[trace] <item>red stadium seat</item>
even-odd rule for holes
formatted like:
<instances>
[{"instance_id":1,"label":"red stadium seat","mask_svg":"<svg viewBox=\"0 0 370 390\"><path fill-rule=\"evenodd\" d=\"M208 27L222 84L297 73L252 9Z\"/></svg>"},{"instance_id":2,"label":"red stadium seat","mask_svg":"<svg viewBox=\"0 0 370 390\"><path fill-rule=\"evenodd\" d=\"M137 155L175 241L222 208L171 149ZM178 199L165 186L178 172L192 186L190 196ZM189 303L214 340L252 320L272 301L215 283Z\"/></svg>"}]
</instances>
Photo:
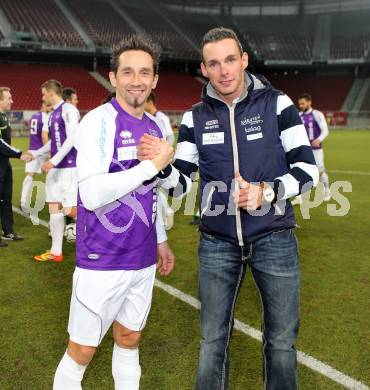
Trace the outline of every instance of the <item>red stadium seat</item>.
<instances>
[{"instance_id":1,"label":"red stadium seat","mask_svg":"<svg viewBox=\"0 0 370 390\"><path fill-rule=\"evenodd\" d=\"M0 64L0 85L8 85L12 90L14 105L11 107L15 110L35 110L39 109L41 100L41 84L48 79L55 79L61 82L63 86L75 88L79 98L79 110L89 110L99 105L102 99L106 97L108 91L95 80L86 70L79 66L46 65L28 64Z\"/></svg>"}]
</instances>

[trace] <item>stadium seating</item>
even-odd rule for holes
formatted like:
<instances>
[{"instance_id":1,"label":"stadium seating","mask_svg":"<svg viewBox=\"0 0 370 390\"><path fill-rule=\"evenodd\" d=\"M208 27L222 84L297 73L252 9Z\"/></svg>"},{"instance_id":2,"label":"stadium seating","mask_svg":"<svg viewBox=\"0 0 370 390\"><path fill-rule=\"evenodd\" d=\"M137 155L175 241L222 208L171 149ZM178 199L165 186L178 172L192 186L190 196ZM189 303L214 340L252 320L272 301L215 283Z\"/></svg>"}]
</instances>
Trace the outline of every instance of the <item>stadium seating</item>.
<instances>
[{"instance_id":1,"label":"stadium seating","mask_svg":"<svg viewBox=\"0 0 370 390\"><path fill-rule=\"evenodd\" d=\"M5 14L16 31L29 31L35 33L41 41L45 41L53 45L63 46L80 47L86 46L78 33L54 2L47 0L35 0L31 1L25 0L2 0L0 4Z\"/></svg>"},{"instance_id":2,"label":"stadium seating","mask_svg":"<svg viewBox=\"0 0 370 390\"><path fill-rule=\"evenodd\" d=\"M273 86L283 91L296 103L299 95L303 93L308 93L312 95L313 101L313 106L320 110L340 110L345 99L353 83L353 78L350 76L325 76L303 75L273 75L267 77Z\"/></svg>"},{"instance_id":3,"label":"stadium seating","mask_svg":"<svg viewBox=\"0 0 370 390\"><path fill-rule=\"evenodd\" d=\"M361 59L366 58L369 52L370 48L369 12L358 12L357 13L343 14L339 14L332 18L331 31L332 29L332 35L330 51L330 57L335 60L344 59Z\"/></svg>"},{"instance_id":4,"label":"stadium seating","mask_svg":"<svg viewBox=\"0 0 370 390\"><path fill-rule=\"evenodd\" d=\"M158 16L153 18L153 11L140 9L132 7L128 7L124 9L151 37L161 45L163 52L167 57L176 58L193 58L197 53L181 36L163 19Z\"/></svg>"},{"instance_id":5,"label":"stadium seating","mask_svg":"<svg viewBox=\"0 0 370 390\"><path fill-rule=\"evenodd\" d=\"M200 99L202 85L200 82L191 76L184 73L162 72L156 89L158 103L158 107L162 110L171 111L183 111L189 109L191 105L201 100Z\"/></svg>"},{"instance_id":6,"label":"stadium seating","mask_svg":"<svg viewBox=\"0 0 370 390\"><path fill-rule=\"evenodd\" d=\"M205 18L204 15L197 15L191 14L190 16L186 14L182 14L178 12L169 12L168 17L176 23L179 27L190 39L197 47L199 47L203 36L209 29L222 25L226 26L214 17L209 15ZM189 52L189 58L192 59L199 60L200 56L198 51L194 49L190 54Z\"/></svg>"},{"instance_id":7,"label":"stadium seating","mask_svg":"<svg viewBox=\"0 0 370 390\"><path fill-rule=\"evenodd\" d=\"M330 56L333 59L358 59L365 58L369 52L370 46L370 33L365 35L348 37L344 36L336 36L332 37L331 43Z\"/></svg>"},{"instance_id":8,"label":"stadium seating","mask_svg":"<svg viewBox=\"0 0 370 390\"><path fill-rule=\"evenodd\" d=\"M201 38L206 31L215 26L237 27L248 44L248 48L260 59L265 61L310 62L312 58L312 52L317 18L313 15L296 16L290 15L268 16L247 16L235 15L231 18L225 15L198 13L171 9L165 6L161 7L162 18L149 7L140 7L132 1L117 3L133 20L161 44L165 58L198 59L200 54L166 21L168 17L195 45L199 45ZM2 0L0 6L16 31L32 32L42 41L52 45L68 47L85 47L85 42L53 0L35 0L31 2L27 0ZM110 3L99 0L62 0L97 46L108 49L124 35L134 31L131 27ZM368 27L368 12L355 12L349 14L337 13L331 19L330 59L334 61L343 60L362 60L368 57L370 52L370 33ZM0 30L0 40L2 35Z\"/></svg>"},{"instance_id":9,"label":"stadium seating","mask_svg":"<svg viewBox=\"0 0 370 390\"><path fill-rule=\"evenodd\" d=\"M67 4L77 17L83 27L93 40L97 46L109 48L120 40L123 35L132 32L131 28L113 8L108 2L102 2L95 0L66 0Z\"/></svg>"},{"instance_id":10,"label":"stadium seating","mask_svg":"<svg viewBox=\"0 0 370 390\"><path fill-rule=\"evenodd\" d=\"M36 110L40 108L41 95L41 91L40 87L43 82L49 79L57 79L65 86L73 87L77 90L79 101L79 110L89 110L99 105L102 99L107 95L107 91L85 70L79 66L46 65L28 64L0 64L0 85L8 85L12 90L14 103L12 108L15 110Z\"/></svg>"},{"instance_id":11,"label":"stadium seating","mask_svg":"<svg viewBox=\"0 0 370 390\"><path fill-rule=\"evenodd\" d=\"M314 24L312 18L308 17L277 16L257 17L240 17L235 17L235 21L243 35L249 47L260 60L275 61L310 61L312 56L312 52L314 32L313 28Z\"/></svg>"},{"instance_id":12,"label":"stadium seating","mask_svg":"<svg viewBox=\"0 0 370 390\"><path fill-rule=\"evenodd\" d=\"M291 61L310 61L311 57L313 39L308 37L292 35L266 34L254 31L249 31L244 34L244 37L256 55L264 60Z\"/></svg>"}]
</instances>

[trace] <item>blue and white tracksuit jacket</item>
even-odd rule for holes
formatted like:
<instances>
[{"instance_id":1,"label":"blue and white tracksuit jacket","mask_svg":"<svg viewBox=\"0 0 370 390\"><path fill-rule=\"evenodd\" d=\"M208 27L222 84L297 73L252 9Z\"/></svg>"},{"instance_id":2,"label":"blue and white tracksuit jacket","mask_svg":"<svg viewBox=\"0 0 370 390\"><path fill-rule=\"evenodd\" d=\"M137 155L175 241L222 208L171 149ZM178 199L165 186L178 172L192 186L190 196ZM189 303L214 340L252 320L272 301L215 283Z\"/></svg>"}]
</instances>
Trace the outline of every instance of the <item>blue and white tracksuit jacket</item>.
<instances>
[{"instance_id":1,"label":"blue and white tracksuit jacket","mask_svg":"<svg viewBox=\"0 0 370 390\"><path fill-rule=\"evenodd\" d=\"M289 198L308 190L317 184L319 175L305 129L296 108L289 97L280 91L274 89L264 77L253 75L246 72L245 93L230 106L220 100L210 83L204 87L201 101L184 114L180 129L174 163L163 171L162 176L176 176L184 191L189 191L190 178L199 168L200 182L201 218L200 231L241 246L251 243L273 232L294 227L295 223L293 210ZM232 193L238 188L234 178L237 170L247 182L269 182L274 189L277 199L273 206L269 203L253 213L236 207L232 199Z\"/></svg>"}]
</instances>

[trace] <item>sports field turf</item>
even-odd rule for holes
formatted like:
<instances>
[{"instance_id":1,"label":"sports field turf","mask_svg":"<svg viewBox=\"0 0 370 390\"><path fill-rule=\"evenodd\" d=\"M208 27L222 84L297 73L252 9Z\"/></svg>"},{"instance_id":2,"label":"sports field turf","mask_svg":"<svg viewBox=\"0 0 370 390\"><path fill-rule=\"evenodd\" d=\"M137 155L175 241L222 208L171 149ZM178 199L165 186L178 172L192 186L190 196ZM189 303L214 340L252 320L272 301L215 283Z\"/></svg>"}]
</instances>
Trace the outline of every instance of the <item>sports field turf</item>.
<instances>
[{"instance_id":1,"label":"sports field turf","mask_svg":"<svg viewBox=\"0 0 370 390\"><path fill-rule=\"evenodd\" d=\"M359 381L370 386L369 320L370 206L370 131L333 131L325 143L326 163L331 181L349 181L352 185L352 192L343 194L349 199L351 208L347 216L341 217L330 217L324 204L310 211L311 219L306 221L300 215L299 208L295 208L300 229L296 231L299 240L302 272L302 291L301 328L297 348ZM45 226L33 226L28 219L16 214L15 219L16 232L25 236L25 240L0 250L0 319L1 323L0 374L0 390L51 390L54 371L64 351L68 335L66 331L74 260L74 244L65 244L65 261L61 263L37 263L31 258L49 248L50 243ZM141 347L142 378L141 390L187 390L193 388L199 346L198 311L156 287L152 309L143 337ZM197 298L197 254L198 232L189 223L192 216L184 216L180 210L176 215L174 228L169 233L170 243L177 257L177 267L170 277L159 279ZM261 344L241 333L235 332L231 347L230 390L262 389ZM84 389L95 390L114 389L111 371L112 338L109 332L85 375ZM237 304L236 318L256 328L260 328L261 320L260 300L250 273L248 273ZM300 389L342 389L342 386L302 365L298 365ZM18 205L21 185L24 175L21 161L14 161L14 205ZM14 145L25 148L25 139L14 139ZM48 220L45 209L40 215L42 219Z\"/></svg>"}]
</instances>

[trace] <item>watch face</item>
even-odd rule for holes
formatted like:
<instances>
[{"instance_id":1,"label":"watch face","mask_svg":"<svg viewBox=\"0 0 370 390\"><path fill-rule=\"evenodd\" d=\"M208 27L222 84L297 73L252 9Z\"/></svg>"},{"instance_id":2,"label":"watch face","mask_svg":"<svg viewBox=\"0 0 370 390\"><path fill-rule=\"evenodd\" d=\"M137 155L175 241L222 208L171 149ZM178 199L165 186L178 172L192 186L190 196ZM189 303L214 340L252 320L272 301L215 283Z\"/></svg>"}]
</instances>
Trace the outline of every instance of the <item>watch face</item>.
<instances>
[{"instance_id":1,"label":"watch face","mask_svg":"<svg viewBox=\"0 0 370 390\"><path fill-rule=\"evenodd\" d=\"M269 188L265 190L263 196L264 194L264 197L267 202L271 202L274 198L274 194L275 196L273 189Z\"/></svg>"}]
</instances>

